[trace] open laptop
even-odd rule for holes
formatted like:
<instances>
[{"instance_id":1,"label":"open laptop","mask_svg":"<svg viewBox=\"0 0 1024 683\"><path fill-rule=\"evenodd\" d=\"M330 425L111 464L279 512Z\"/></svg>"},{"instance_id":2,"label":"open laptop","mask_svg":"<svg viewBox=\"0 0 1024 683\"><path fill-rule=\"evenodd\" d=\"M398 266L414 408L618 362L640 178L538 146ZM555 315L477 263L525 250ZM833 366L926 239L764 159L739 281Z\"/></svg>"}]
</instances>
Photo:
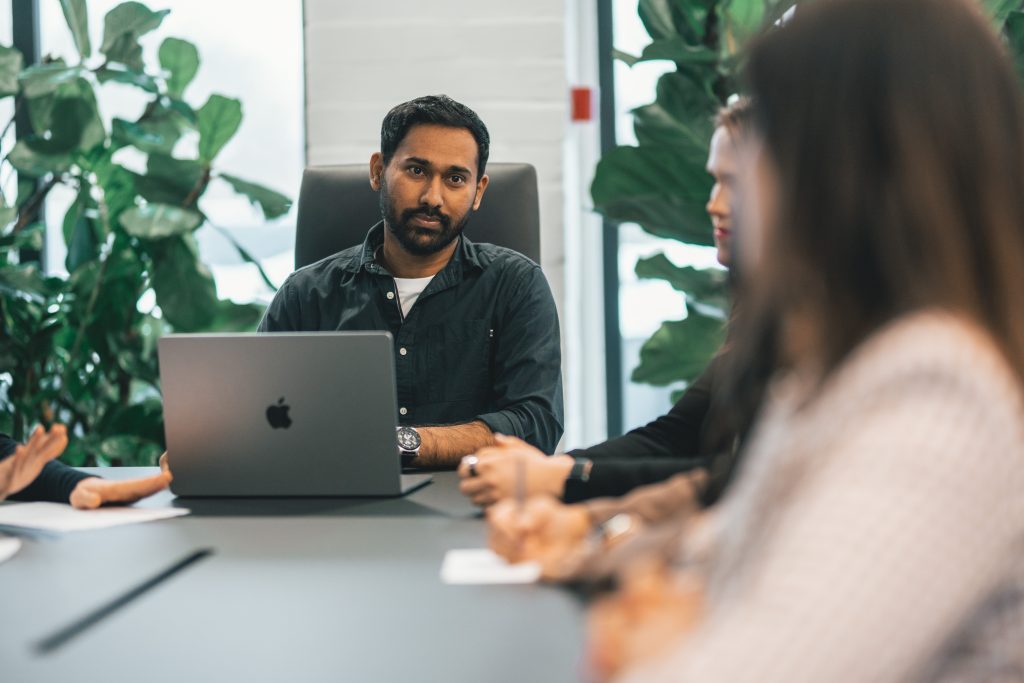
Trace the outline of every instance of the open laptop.
<instances>
[{"instance_id":1,"label":"open laptop","mask_svg":"<svg viewBox=\"0 0 1024 683\"><path fill-rule=\"evenodd\" d=\"M333 332L323 333L168 335L158 342L167 449L174 478L170 488L177 496L400 496L428 483L430 475L403 475L396 440L397 406L392 338L388 332Z\"/></svg>"}]
</instances>

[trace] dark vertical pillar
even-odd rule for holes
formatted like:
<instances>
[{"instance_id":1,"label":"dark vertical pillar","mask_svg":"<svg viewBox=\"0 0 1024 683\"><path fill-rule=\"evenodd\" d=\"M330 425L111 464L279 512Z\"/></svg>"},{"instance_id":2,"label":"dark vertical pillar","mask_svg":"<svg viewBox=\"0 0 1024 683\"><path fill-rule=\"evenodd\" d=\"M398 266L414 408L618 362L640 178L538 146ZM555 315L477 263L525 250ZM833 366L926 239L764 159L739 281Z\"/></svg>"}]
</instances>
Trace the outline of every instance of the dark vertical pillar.
<instances>
[{"instance_id":1,"label":"dark vertical pillar","mask_svg":"<svg viewBox=\"0 0 1024 683\"><path fill-rule=\"evenodd\" d=\"M12 24L13 46L23 54L26 66L40 62L39 8L38 0L12 0ZM15 120L15 133L18 140L33 133L27 106L23 103L17 109ZM36 261L42 263L42 256L45 252L45 231L43 252L23 249L19 253L21 262ZM45 221L44 207L40 207L38 221ZM19 178L19 198L23 198L22 191L22 182ZM35 187L39 184L36 180Z\"/></svg>"},{"instance_id":2,"label":"dark vertical pillar","mask_svg":"<svg viewBox=\"0 0 1024 683\"><path fill-rule=\"evenodd\" d=\"M619 285L618 266L619 234L617 224L604 220L602 235L605 334L607 393L607 421L609 437L623 434L623 405L622 348L619 314ZM602 154L616 147L615 114L615 90L612 53L614 36L612 0L598 0L598 15L599 85L600 99L599 110Z\"/></svg>"}]
</instances>

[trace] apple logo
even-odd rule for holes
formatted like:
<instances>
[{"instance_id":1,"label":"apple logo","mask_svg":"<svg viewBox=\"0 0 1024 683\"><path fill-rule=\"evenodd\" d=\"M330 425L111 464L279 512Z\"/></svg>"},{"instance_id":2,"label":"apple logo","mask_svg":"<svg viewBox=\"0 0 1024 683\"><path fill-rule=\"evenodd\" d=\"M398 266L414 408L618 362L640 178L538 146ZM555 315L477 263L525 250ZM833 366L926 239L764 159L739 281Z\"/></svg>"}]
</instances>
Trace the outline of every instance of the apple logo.
<instances>
[{"instance_id":1,"label":"apple logo","mask_svg":"<svg viewBox=\"0 0 1024 683\"><path fill-rule=\"evenodd\" d=\"M286 429L291 426L292 421L288 413L290 406L284 404L284 397L281 397L277 403L268 407L266 411L267 420L271 427L275 429L281 428Z\"/></svg>"}]
</instances>

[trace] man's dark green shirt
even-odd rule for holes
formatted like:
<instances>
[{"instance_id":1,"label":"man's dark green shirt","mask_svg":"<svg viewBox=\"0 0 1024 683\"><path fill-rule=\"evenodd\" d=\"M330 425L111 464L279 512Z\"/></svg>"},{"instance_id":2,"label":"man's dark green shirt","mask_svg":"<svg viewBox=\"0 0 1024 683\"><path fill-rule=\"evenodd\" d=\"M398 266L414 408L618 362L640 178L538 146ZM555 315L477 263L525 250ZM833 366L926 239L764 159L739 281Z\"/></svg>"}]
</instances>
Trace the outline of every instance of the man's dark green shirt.
<instances>
[{"instance_id":1,"label":"man's dark green shirt","mask_svg":"<svg viewBox=\"0 0 1024 683\"><path fill-rule=\"evenodd\" d=\"M259 327L260 332L388 330L393 335L400 424L419 426L455 424L481 420L493 431L517 436L545 451L552 453L563 432L563 406L559 325L555 305L547 282L539 266L517 252L491 244L474 244L463 235L448 265L434 277L404 319L393 277L374 257L383 242L383 222L371 229L362 245L345 250L290 274L268 309Z\"/></svg>"}]
</instances>

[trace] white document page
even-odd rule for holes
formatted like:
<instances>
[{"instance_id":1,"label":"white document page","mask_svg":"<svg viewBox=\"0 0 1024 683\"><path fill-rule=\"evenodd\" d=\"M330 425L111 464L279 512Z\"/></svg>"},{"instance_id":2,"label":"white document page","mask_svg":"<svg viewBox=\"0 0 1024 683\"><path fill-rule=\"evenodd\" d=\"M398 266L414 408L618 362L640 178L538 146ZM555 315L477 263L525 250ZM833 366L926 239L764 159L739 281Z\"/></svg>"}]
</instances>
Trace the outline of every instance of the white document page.
<instances>
[{"instance_id":1,"label":"white document page","mask_svg":"<svg viewBox=\"0 0 1024 683\"><path fill-rule=\"evenodd\" d=\"M21 542L18 538L7 537L0 535L0 563L2 563L10 558L17 553L21 546Z\"/></svg>"},{"instance_id":2,"label":"white document page","mask_svg":"<svg viewBox=\"0 0 1024 683\"><path fill-rule=\"evenodd\" d=\"M538 582L541 574L540 564L533 562L510 564L489 549L459 549L447 551L441 570L441 578L444 583L465 585L474 584L526 584Z\"/></svg>"},{"instance_id":3,"label":"white document page","mask_svg":"<svg viewBox=\"0 0 1024 683\"><path fill-rule=\"evenodd\" d=\"M19 527L56 532L65 532L98 529L176 517L189 514L189 510L181 508L159 508L105 507L93 510L77 510L66 504L35 502L0 505L0 525Z\"/></svg>"}]
</instances>

